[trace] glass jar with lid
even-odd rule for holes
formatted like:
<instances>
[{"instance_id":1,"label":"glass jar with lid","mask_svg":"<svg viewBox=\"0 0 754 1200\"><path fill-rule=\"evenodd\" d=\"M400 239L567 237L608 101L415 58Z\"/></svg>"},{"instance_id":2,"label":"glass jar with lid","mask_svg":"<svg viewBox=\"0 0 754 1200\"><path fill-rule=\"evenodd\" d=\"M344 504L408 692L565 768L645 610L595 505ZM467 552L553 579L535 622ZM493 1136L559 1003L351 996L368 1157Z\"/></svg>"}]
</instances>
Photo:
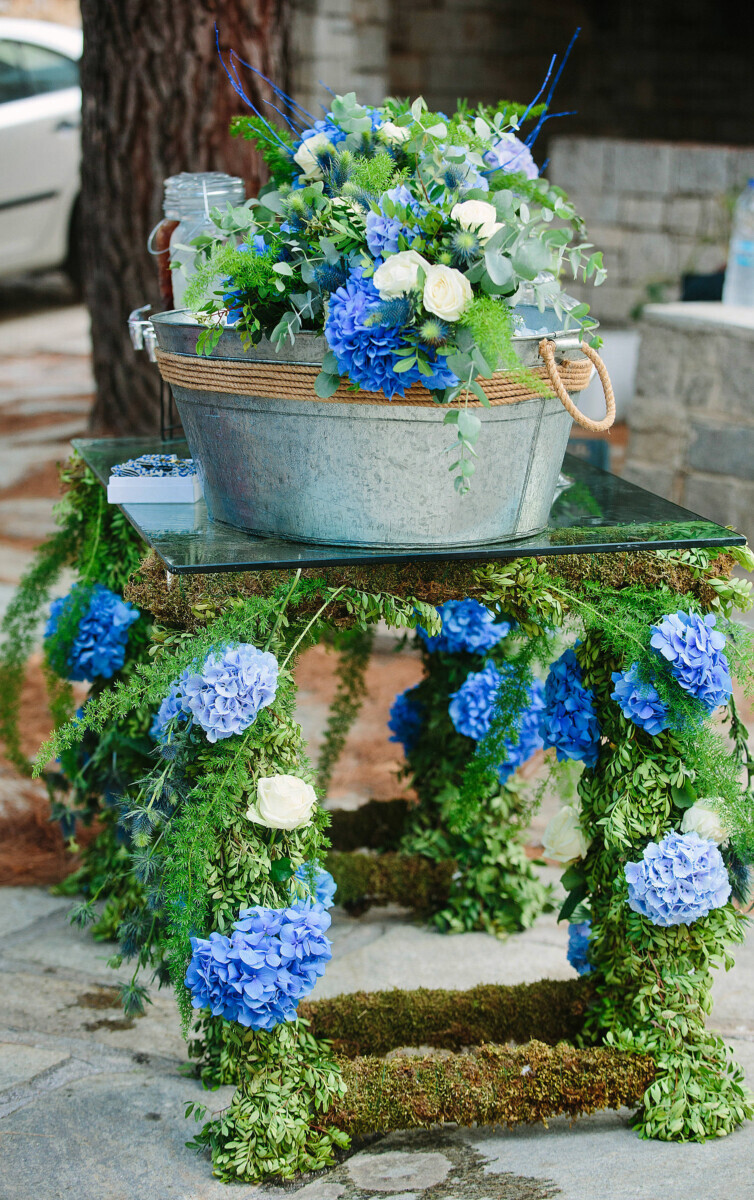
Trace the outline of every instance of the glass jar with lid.
<instances>
[{"instance_id":1,"label":"glass jar with lid","mask_svg":"<svg viewBox=\"0 0 754 1200\"><path fill-rule=\"evenodd\" d=\"M191 244L204 233L218 238L219 231L210 218L211 209L218 207L224 209L229 202L234 207L244 204L245 192L243 179L218 172L190 173L184 172L167 178L164 184L164 218L150 235L148 249L157 258L161 295L167 308L181 308L186 287L198 264L196 247Z\"/></svg>"}]
</instances>

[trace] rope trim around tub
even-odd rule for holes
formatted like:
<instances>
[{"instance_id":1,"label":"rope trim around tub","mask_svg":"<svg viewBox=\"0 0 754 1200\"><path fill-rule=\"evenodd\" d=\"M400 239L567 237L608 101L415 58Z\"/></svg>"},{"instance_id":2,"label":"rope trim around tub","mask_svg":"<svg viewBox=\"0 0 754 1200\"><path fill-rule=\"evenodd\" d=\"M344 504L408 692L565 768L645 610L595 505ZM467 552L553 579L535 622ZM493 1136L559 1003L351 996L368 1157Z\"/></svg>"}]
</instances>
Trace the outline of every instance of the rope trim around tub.
<instances>
[{"instance_id":1,"label":"rope trim around tub","mask_svg":"<svg viewBox=\"0 0 754 1200\"><path fill-rule=\"evenodd\" d=\"M356 404L382 404L400 406L438 407L424 387L416 383L408 388L403 398L387 399L384 393L351 389L345 382L335 392L324 400L314 391L314 382L320 372L320 367L301 364L265 363L254 361L211 359L169 353L158 349L156 355L161 375L168 383L194 390L203 390L243 396L273 396L280 399ZM545 384L541 391L535 391L524 379L517 379L508 372L498 372L488 379L478 379L492 406L513 404L550 393L550 371L545 367L529 368L526 373ZM567 392L581 392L588 384L592 374L592 362L585 360L566 360L558 364L559 379ZM462 399L444 407L466 407ZM482 407L481 401L469 399L469 407Z\"/></svg>"}]
</instances>

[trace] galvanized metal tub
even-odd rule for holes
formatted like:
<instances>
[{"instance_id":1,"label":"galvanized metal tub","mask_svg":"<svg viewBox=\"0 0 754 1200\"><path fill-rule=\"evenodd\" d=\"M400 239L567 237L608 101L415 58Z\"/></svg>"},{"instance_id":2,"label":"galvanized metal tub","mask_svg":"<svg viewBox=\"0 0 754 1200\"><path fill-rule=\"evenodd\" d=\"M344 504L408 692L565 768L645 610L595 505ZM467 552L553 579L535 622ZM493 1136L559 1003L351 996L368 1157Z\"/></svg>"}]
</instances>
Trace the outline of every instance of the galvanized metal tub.
<instances>
[{"instance_id":1,"label":"galvanized metal tub","mask_svg":"<svg viewBox=\"0 0 754 1200\"><path fill-rule=\"evenodd\" d=\"M243 395L171 384L190 449L201 475L210 518L251 532L310 542L373 547L458 547L526 537L545 528L573 420L559 399L539 397L474 411L483 423L471 491L463 497L456 492L449 469L454 432L443 423L444 409L437 406L286 399L268 395ZM323 338L303 333L280 355L267 341L245 352L238 333L228 328L212 356L213 361L255 360L261 364L320 365L327 348ZM196 341L201 328L187 312L168 312L152 317L160 352L196 358ZM582 359L577 337L552 331L560 359ZM515 339L519 356L525 365L539 365L539 336ZM555 316L533 310L537 328Z\"/></svg>"}]
</instances>

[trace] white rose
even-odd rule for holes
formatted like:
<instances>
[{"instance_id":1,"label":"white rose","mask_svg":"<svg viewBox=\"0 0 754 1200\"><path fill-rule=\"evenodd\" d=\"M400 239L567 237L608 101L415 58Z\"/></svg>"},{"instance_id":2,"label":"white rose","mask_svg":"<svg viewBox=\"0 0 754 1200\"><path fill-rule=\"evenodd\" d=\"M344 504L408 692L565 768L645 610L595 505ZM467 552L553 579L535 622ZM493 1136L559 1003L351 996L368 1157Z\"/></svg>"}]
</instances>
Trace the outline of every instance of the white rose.
<instances>
[{"instance_id":1,"label":"white rose","mask_svg":"<svg viewBox=\"0 0 754 1200\"><path fill-rule=\"evenodd\" d=\"M441 265L432 265L427 269L423 297L423 303L426 310L443 319L450 321L457 321L472 298L472 288L467 278L457 269Z\"/></svg>"},{"instance_id":2,"label":"white rose","mask_svg":"<svg viewBox=\"0 0 754 1200\"><path fill-rule=\"evenodd\" d=\"M585 835L580 824L578 808L570 805L564 805L548 823L543 838L544 855L566 866L585 856L590 844Z\"/></svg>"},{"instance_id":3,"label":"white rose","mask_svg":"<svg viewBox=\"0 0 754 1200\"><path fill-rule=\"evenodd\" d=\"M492 204L478 200L468 200L454 204L450 216L459 223L462 228L476 230L481 241L487 241L502 225L498 222L496 209Z\"/></svg>"},{"instance_id":4,"label":"white rose","mask_svg":"<svg viewBox=\"0 0 754 1200\"><path fill-rule=\"evenodd\" d=\"M681 831L685 833L696 832L700 838L713 841L719 844L727 841L730 832L725 826L716 808L710 805L720 798L709 798L707 801L703 800L696 803L685 811L681 825Z\"/></svg>"},{"instance_id":5,"label":"white rose","mask_svg":"<svg viewBox=\"0 0 754 1200\"><path fill-rule=\"evenodd\" d=\"M313 787L296 776L279 774L271 777L260 778L257 783L257 794L256 805L252 804L246 814L248 820L273 829L292 830L309 824L316 805L316 795Z\"/></svg>"},{"instance_id":6,"label":"white rose","mask_svg":"<svg viewBox=\"0 0 754 1200\"><path fill-rule=\"evenodd\" d=\"M329 138L323 132L317 132L303 142L294 155L294 161L300 166L303 177L308 180L317 180L323 177L316 155L323 150L331 145Z\"/></svg>"},{"instance_id":7,"label":"white rose","mask_svg":"<svg viewBox=\"0 0 754 1200\"><path fill-rule=\"evenodd\" d=\"M411 137L410 130L406 127L399 126L391 122L385 122L379 128L378 133L381 138L392 144L399 144L403 143Z\"/></svg>"},{"instance_id":8,"label":"white rose","mask_svg":"<svg viewBox=\"0 0 754 1200\"><path fill-rule=\"evenodd\" d=\"M415 250L406 250L389 256L374 272L373 281L382 299L394 298L405 294L417 286L418 272L420 268L427 273L432 269L427 261Z\"/></svg>"}]
</instances>

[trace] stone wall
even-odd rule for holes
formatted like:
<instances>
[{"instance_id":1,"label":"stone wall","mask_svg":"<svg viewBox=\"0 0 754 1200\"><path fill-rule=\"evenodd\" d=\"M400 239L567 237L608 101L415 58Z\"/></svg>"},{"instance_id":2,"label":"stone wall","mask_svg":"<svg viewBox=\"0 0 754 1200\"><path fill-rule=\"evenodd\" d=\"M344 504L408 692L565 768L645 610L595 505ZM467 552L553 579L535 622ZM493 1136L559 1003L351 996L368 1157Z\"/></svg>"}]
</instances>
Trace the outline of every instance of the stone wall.
<instances>
[{"instance_id":1,"label":"stone wall","mask_svg":"<svg viewBox=\"0 0 754 1200\"><path fill-rule=\"evenodd\" d=\"M727 308L719 303L651 305L644 312L635 397L628 415L630 435L627 459L622 474L632 481L722 525L731 525L754 542L754 388L751 383L754 360L754 310Z\"/></svg>"},{"instance_id":2,"label":"stone wall","mask_svg":"<svg viewBox=\"0 0 754 1200\"><path fill-rule=\"evenodd\" d=\"M587 222L590 240L603 250L609 279L596 293L591 286L569 286L569 290L589 301L600 320L615 323L625 322L636 305L650 299L677 299L682 273L709 273L721 269L726 261L733 201L754 171L754 149L565 136L553 138L547 176L566 190Z\"/></svg>"},{"instance_id":3,"label":"stone wall","mask_svg":"<svg viewBox=\"0 0 754 1200\"><path fill-rule=\"evenodd\" d=\"M327 105L328 95L322 83L338 94L355 90L361 102L378 104L389 90L388 39L389 0L293 0L291 12L290 57L292 90L296 100L316 116L322 116L322 104Z\"/></svg>"}]
</instances>

